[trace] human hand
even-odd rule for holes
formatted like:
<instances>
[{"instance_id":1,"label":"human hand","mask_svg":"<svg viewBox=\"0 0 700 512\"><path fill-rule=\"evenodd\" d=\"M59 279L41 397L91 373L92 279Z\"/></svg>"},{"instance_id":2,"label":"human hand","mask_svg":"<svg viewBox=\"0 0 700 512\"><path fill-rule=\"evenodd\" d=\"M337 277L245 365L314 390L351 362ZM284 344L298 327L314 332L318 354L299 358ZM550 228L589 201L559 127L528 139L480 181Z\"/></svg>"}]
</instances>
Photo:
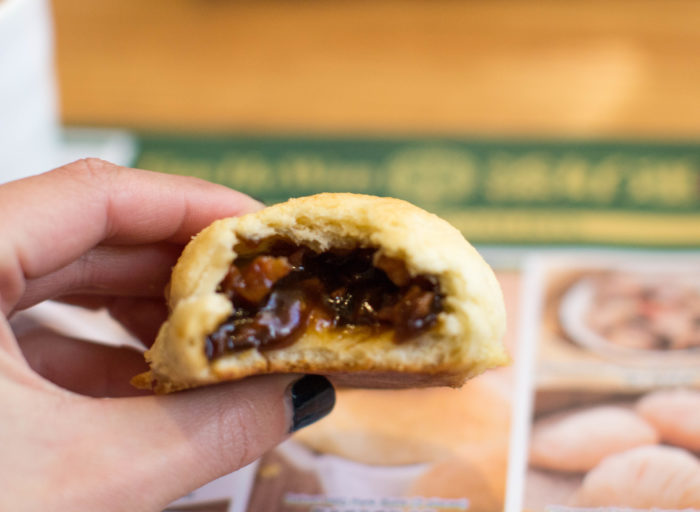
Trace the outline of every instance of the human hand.
<instances>
[{"instance_id":1,"label":"human hand","mask_svg":"<svg viewBox=\"0 0 700 512\"><path fill-rule=\"evenodd\" d=\"M104 307L133 334L149 345L167 313L162 294L177 256L190 237L217 218L241 214L258 209L261 205L243 194L200 180L123 168L97 160L82 160L42 175L0 186L0 311L0 441L2 445L0 460L0 510L156 510L207 482L250 463L297 428L324 416L333 406L334 392L325 378L282 375L261 377L164 396L145 395L127 384L132 376L146 369L142 354L130 349L93 344L40 330L15 338L7 320L13 313L50 298L93 308Z\"/></svg>"}]
</instances>

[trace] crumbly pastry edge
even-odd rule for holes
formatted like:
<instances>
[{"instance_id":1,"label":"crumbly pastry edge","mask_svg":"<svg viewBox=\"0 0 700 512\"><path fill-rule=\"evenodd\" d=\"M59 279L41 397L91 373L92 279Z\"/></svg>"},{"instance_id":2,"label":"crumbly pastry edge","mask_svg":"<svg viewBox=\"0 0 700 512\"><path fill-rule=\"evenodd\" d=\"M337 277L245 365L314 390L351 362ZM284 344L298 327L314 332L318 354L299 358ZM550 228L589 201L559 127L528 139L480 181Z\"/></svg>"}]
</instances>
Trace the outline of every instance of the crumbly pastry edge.
<instances>
[{"instance_id":1,"label":"crumbly pastry edge","mask_svg":"<svg viewBox=\"0 0 700 512\"><path fill-rule=\"evenodd\" d=\"M505 328L505 311L501 290L491 269L458 230L440 218L402 200L344 193L326 193L291 200L248 215L218 220L202 231L187 245L174 268L168 293L169 318L162 326L152 347L145 354L151 370L132 379L135 386L162 393L259 374L274 373L317 373L327 375L338 385L387 388L441 385L457 386L487 369L508 363L508 357L501 343ZM264 240L274 236L279 236L320 251L336 247L376 247L379 254L403 260L412 275L436 275L445 298L445 312L440 314L437 325L427 333L399 344L392 341L390 331L373 337L361 329L331 333L309 330L290 347L263 351L252 349L208 361L204 349L205 338L233 312L230 300L215 291L237 256L233 248L240 242Z\"/></svg>"}]
</instances>

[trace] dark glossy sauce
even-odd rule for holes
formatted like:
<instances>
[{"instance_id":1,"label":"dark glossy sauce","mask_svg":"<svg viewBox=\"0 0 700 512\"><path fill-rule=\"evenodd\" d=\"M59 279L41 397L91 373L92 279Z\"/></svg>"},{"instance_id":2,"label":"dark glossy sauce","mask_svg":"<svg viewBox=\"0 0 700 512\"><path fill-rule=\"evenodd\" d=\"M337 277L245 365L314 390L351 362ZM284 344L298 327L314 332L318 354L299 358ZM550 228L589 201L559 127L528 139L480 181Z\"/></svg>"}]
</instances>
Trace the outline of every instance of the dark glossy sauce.
<instances>
[{"instance_id":1,"label":"dark glossy sauce","mask_svg":"<svg viewBox=\"0 0 700 512\"><path fill-rule=\"evenodd\" d=\"M250 348L266 349L280 348L291 344L302 335L311 322L331 328L358 326L393 330L396 342L401 342L425 332L435 324L443 305L437 278L426 276L411 277L401 261L383 258L373 265L374 249L335 250L317 253L308 248L285 243L276 243L263 255L237 260L219 286L218 291L226 294L233 304L235 312L206 339L206 355L211 360L226 354Z\"/></svg>"}]
</instances>

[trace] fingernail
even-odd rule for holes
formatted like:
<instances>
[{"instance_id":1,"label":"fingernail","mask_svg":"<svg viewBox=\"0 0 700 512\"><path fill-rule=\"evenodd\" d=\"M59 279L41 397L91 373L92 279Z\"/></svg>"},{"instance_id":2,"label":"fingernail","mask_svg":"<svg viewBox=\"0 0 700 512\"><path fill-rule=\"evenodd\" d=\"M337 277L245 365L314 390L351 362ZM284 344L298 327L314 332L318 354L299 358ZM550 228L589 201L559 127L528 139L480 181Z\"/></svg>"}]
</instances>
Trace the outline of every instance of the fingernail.
<instances>
[{"instance_id":1,"label":"fingernail","mask_svg":"<svg viewBox=\"0 0 700 512\"><path fill-rule=\"evenodd\" d=\"M316 375L306 375L294 383L291 387L290 392L293 409L293 420L290 432L294 432L313 423L325 416L332 410L335 403L335 392L333 387L329 380L322 376Z\"/></svg>"}]
</instances>

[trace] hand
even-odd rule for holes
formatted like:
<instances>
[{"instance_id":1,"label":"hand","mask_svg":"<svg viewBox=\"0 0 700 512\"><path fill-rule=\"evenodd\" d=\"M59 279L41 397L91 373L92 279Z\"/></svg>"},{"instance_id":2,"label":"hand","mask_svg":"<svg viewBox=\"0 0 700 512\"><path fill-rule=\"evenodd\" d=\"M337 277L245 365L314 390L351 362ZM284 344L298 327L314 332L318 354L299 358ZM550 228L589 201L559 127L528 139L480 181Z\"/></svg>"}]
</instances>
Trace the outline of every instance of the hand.
<instances>
[{"instance_id":1,"label":"hand","mask_svg":"<svg viewBox=\"0 0 700 512\"><path fill-rule=\"evenodd\" d=\"M106 307L111 315L148 346L167 313L162 296L171 268L187 240L215 219L260 209L260 204L239 192L199 180L124 168L97 160L83 160L35 177L0 186L0 358L0 510L156 510L205 483L250 463L297 428L326 414L333 406L333 389L324 378L283 375L261 377L164 396L144 395L127 384L132 376L146 369L142 355L134 350L97 345L42 331L30 332L16 340L7 320L13 313L47 299L58 299L92 308Z\"/></svg>"}]
</instances>

